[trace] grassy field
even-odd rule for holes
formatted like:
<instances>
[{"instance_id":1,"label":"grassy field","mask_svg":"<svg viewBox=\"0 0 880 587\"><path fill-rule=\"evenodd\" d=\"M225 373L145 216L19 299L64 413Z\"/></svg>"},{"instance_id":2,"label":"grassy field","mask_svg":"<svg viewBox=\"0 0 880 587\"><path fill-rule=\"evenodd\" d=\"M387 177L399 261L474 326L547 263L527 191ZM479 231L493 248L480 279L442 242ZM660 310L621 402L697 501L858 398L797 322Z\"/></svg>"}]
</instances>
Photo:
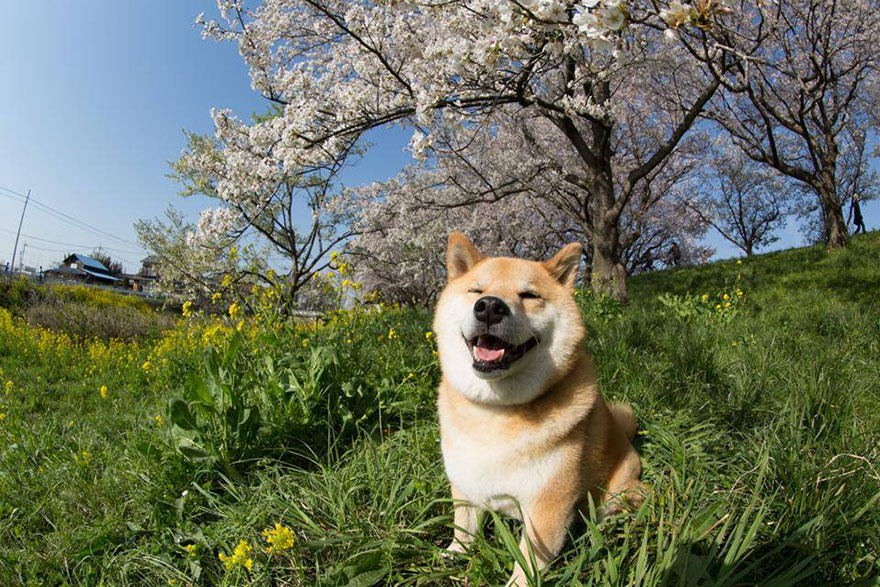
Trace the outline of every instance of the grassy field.
<instances>
[{"instance_id":1,"label":"grassy field","mask_svg":"<svg viewBox=\"0 0 880 587\"><path fill-rule=\"evenodd\" d=\"M442 468L433 400L439 376L427 312L381 307L336 313L316 325L280 322L268 300L246 319L237 304L224 314L193 313L162 332L148 328L126 341L109 336L99 327L87 335L56 320L41 324L22 296L5 291L0 326L0 585L479 585L503 583L512 567L519 528L513 522L490 519L471 554L449 560L439 554L451 538L451 507ZM848 249L827 255L816 247L645 275L631 280L629 307L579 294L605 397L632 402L639 420L638 444L652 496L639 511L598 522L589 517L579 521L565 550L542 580L547 585L878 585L880 532L880 234L857 237ZM141 321L144 309L132 307L114 316L116 330ZM111 303L71 294L57 304Z\"/></svg>"}]
</instances>

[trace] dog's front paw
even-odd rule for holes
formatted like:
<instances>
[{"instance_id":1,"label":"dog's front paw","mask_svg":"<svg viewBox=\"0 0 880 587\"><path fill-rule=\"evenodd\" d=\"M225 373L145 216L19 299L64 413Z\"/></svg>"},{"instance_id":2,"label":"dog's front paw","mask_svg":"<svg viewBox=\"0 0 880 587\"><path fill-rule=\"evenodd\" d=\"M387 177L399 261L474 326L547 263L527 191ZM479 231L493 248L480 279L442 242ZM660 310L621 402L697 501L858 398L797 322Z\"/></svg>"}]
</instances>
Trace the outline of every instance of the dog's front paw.
<instances>
[{"instance_id":1,"label":"dog's front paw","mask_svg":"<svg viewBox=\"0 0 880 587\"><path fill-rule=\"evenodd\" d=\"M448 557L452 557L457 555L466 553L467 549L462 543L455 539L441 552L441 556Z\"/></svg>"},{"instance_id":2,"label":"dog's front paw","mask_svg":"<svg viewBox=\"0 0 880 587\"><path fill-rule=\"evenodd\" d=\"M529 585L528 580L525 573L518 566L514 572L508 580L505 587L528 587Z\"/></svg>"}]
</instances>

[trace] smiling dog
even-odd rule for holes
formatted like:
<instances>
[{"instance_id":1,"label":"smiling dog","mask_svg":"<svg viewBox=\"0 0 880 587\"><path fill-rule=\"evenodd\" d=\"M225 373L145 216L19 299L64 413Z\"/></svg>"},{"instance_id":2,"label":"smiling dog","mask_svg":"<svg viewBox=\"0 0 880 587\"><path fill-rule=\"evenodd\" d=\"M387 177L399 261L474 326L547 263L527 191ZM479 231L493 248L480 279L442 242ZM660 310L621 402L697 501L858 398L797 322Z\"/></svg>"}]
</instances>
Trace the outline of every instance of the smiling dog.
<instances>
[{"instance_id":1,"label":"smiling dog","mask_svg":"<svg viewBox=\"0 0 880 587\"><path fill-rule=\"evenodd\" d=\"M511 258L484 258L463 234L454 233L449 236L447 255L448 283L437 303L434 324L443 376L439 388L438 403L443 459L455 503L454 538L448 550L463 553L479 528L480 512L490 509L524 521L524 531L520 546L528 561L529 543L540 571L559 553L577 510L585 505L588 494L608 512L617 509L625 492L630 503L641 501L640 458L630 442L637 426L630 406L605 402L598 390L593 362L584 347L584 328L572 293L582 248L578 243L568 245L544 263ZM526 586L526 571L517 564L507 585Z\"/></svg>"}]
</instances>

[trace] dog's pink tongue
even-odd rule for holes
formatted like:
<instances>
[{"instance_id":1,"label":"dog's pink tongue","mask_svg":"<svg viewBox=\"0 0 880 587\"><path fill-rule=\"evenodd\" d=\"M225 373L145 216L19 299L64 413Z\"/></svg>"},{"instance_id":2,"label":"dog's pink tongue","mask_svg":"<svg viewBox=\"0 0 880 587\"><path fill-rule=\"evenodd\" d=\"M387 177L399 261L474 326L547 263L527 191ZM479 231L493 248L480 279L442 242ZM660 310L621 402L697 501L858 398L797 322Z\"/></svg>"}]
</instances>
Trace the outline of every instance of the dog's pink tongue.
<instances>
[{"instance_id":1,"label":"dog's pink tongue","mask_svg":"<svg viewBox=\"0 0 880 587\"><path fill-rule=\"evenodd\" d=\"M503 348L493 349L479 346L475 346L475 355L478 360L485 362L493 362L501 360L505 352Z\"/></svg>"}]
</instances>

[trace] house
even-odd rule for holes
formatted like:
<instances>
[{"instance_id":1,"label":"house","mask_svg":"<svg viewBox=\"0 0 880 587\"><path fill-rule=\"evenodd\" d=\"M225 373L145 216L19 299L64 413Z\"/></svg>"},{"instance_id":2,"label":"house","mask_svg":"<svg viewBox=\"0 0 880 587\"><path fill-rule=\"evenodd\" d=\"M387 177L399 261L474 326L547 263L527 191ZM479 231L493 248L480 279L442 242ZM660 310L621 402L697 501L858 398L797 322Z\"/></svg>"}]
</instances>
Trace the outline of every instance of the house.
<instances>
[{"instance_id":1,"label":"house","mask_svg":"<svg viewBox=\"0 0 880 587\"><path fill-rule=\"evenodd\" d=\"M160 258L152 254L141 260L142 266L140 271L136 274L128 274L124 275L127 283L133 291L153 292L159 279Z\"/></svg>"},{"instance_id":2,"label":"house","mask_svg":"<svg viewBox=\"0 0 880 587\"><path fill-rule=\"evenodd\" d=\"M60 266L45 272L49 275L94 283L109 284L118 284L123 280L110 274L109 269L102 263L96 259L85 255L77 254L72 254L65 258Z\"/></svg>"}]
</instances>

